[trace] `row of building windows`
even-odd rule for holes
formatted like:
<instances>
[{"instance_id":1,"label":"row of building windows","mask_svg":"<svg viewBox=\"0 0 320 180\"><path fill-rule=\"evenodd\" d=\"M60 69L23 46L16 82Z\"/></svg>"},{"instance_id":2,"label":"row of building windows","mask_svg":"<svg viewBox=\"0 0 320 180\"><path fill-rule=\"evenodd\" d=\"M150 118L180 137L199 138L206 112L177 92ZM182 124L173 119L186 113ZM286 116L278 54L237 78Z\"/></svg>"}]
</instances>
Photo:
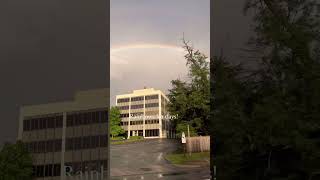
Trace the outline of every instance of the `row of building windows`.
<instances>
[{"instance_id":1,"label":"row of building windows","mask_svg":"<svg viewBox=\"0 0 320 180\"><path fill-rule=\"evenodd\" d=\"M145 124L159 124L159 120L158 119L155 119L151 120L145 120Z\"/></svg>"},{"instance_id":2,"label":"row of building windows","mask_svg":"<svg viewBox=\"0 0 320 180\"><path fill-rule=\"evenodd\" d=\"M159 129L153 129L149 130L145 130L145 137L148 137L159 136Z\"/></svg>"},{"instance_id":3,"label":"row of building windows","mask_svg":"<svg viewBox=\"0 0 320 180\"><path fill-rule=\"evenodd\" d=\"M131 113L131 117L135 117L144 115L144 113L142 112L138 112L136 113Z\"/></svg>"},{"instance_id":4,"label":"row of building windows","mask_svg":"<svg viewBox=\"0 0 320 180\"><path fill-rule=\"evenodd\" d=\"M78 173L76 172L80 172L84 173L86 171L98 171L100 172L102 165L104 168L104 170L107 170L108 166L108 164L107 160L94 160L94 161L74 162L65 163L65 166L68 166L72 168L72 172L69 173L74 174ZM44 165L40 165L34 166L32 167L33 171L32 176L35 177L41 178L42 177L51 177L60 176L61 170L61 165L59 164L48 164Z\"/></svg>"},{"instance_id":5,"label":"row of building windows","mask_svg":"<svg viewBox=\"0 0 320 180\"><path fill-rule=\"evenodd\" d=\"M159 97L159 95L147 95L149 96L145 96L145 100L147 100L158 99ZM131 101L142 101L144 100L144 96L139 96L137 97L133 97L132 96ZM117 103L122 103L129 102L130 100L130 98L120 98L122 99L117 99Z\"/></svg>"},{"instance_id":6,"label":"row of building windows","mask_svg":"<svg viewBox=\"0 0 320 180\"><path fill-rule=\"evenodd\" d=\"M31 153L38 153L55 152L61 152L62 143L61 139L56 139L54 140L42 141L38 141L25 143L27 150Z\"/></svg>"},{"instance_id":7,"label":"row of building windows","mask_svg":"<svg viewBox=\"0 0 320 180\"><path fill-rule=\"evenodd\" d=\"M140 97L132 97L131 100L132 102L137 101L143 101L144 99L144 97L142 96L138 96Z\"/></svg>"},{"instance_id":8,"label":"row of building windows","mask_svg":"<svg viewBox=\"0 0 320 180\"><path fill-rule=\"evenodd\" d=\"M117 99L117 103L123 103L131 101L130 100L130 98L123 98L121 99Z\"/></svg>"},{"instance_id":9,"label":"row of building windows","mask_svg":"<svg viewBox=\"0 0 320 180\"><path fill-rule=\"evenodd\" d=\"M129 114L127 113L125 114L120 114L120 118L124 118L129 117Z\"/></svg>"},{"instance_id":10,"label":"row of building windows","mask_svg":"<svg viewBox=\"0 0 320 180\"><path fill-rule=\"evenodd\" d=\"M119 106L117 107L121 110L128 110L129 108L129 106Z\"/></svg>"},{"instance_id":11,"label":"row of building windows","mask_svg":"<svg viewBox=\"0 0 320 180\"><path fill-rule=\"evenodd\" d=\"M147 95L149 96L145 96L146 101L147 100L158 99L159 96L157 95Z\"/></svg>"},{"instance_id":12,"label":"row of building windows","mask_svg":"<svg viewBox=\"0 0 320 180\"><path fill-rule=\"evenodd\" d=\"M145 105L146 108L159 107L159 103L149 103Z\"/></svg>"},{"instance_id":13,"label":"row of building windows","mask_svg":"<svg viewBox=\"0 0 320 180\"><path fill-rule=\"evenodd\" d=\"M106 111L96 111L92 112L85 112L69 114L67 116L67 126L76 126L95 123L100 123L107 122L108 120L108 112ZM61 115L57 116L41 117L37 118L25 119L23 122L23 131L28 131L45 129L58 128L62 128L63 124L63 117L64 116Z\"/></svg>"},{"instance_id":14,"label":"row of building windows","mask_svg":"<svg viewBox=\"0 0 320 180\"><path fill-rule=\"evenodd\" d=\"M107 147L108 137L107 135L101 135L99 136L89 136L85 137L67 138L66 141L66 150L74 150L87 149L101 147ZM27 150L31 153L40 153L57 152L61 152L62 143L61 139L54 139L56 140L38 141L25 143Z\"/></svg>"},{"instance_id":15,"label":"row of building windows","mask_svg":"<svg viewBox=\"0 0 320 180\"><path fill-rule=\"evenodd\" d=\"M106 170L107 170L108 166L108 164L107 160L95 160L91 161L75 162L68 162L64 164L72 168L72 170L71 174L77 174L77 172L81 172L84 173L86 171L101 171L101 166L103 166L103 169Z\"/></svg>"},{"instance_id":16,"label":"row of building windows","mask_svg":"<svg viewBox=\"0 0 320 180\"><path fill-rule=\"evenodd\" d=\"M143 104L139 104L137 105L131 105L131 109L137 109L144 108L144 105Z\"/></svg>"},{"instance_id":17,"label":"row of building windows","mask_svg":"<svg viewBox=\"0 0 320 180\"><path fill-rule=\"evenodd\" d=\"M33 171L32 176L35 177L45 177L60 176L61 166L60 164L48 164L46 165L40 165L34 166L32 167Z\"/></svg>"},{"instance_id":18,"label":"row of building windows","mask_svg":"<svg viewBox=\"0 0 320 180\"><path fill-rule=\"evenodd\" d=\"M130 121L130 125L142 125L143 123L143 121Z\"/></svg>"},{"instance_id":19,"label":"row of building windows","mask_svg":"<svg viewBox=\"0 0 320 180\"><path fill-rule=\"evenodd\" d=\"M159 107L159 104L157 103L149 103L145 105L146 108ZM144 105L142 104L138 104L136 105L131 105L131 109L139 109L144 108ZM129 108L129 106L119 106L117 107L121 110L128 110Z\"/></svg>"},{"instance_id":20,"label":"row of building windows","mask_svg":"<svg viewBox=\"0 0 320 180\"><path fill-rule=\"evenodd\" d=\"M128 126L128 122L120 122L120 125L123 126Z\"/></svg>"},{"instance_id":21,"label":"row of building windows","mask_svg":"<svg viewBox=\"0 0 320 180\"><path fill-rule=\"evenodd\" d=\"M67 127L83 125L98 123L104 123L108 121L108 111L104 110L100 110L102 111L83 112L68 114L67 117Z\"/></svg>"},{"instance_id":22,"label":"row of building windows","mask_svg":"<svg viewBox=\"0 0 320 180\"><path fill-rule=\"evenodd\" d=\"M145 124L159 124L159 120L157 119L153 119L155 120L145 120ZM130 121L130 125L142 125L143 123L143 121ZM120 125L124 126L128 126L128 122L127 121L125 122L120 122Z\"/></svg>"},{"instance_id":23,"label":"row of building windows","mask_svg":"<svg viewBox=\"0 0 320 180\"><path fill-rule=\"evenodd\" d=\"M100 147L107 147L108 140L108 136L106 135L99 135L97 136L87 136L83 137L67 138L66 141L66 151L72 150L89 149Z\"/></svg>"},{"instance_id":24,"label":"row of building windows","mask_svg":"<svg viewBox=\"0 0 320 180\"><path fill-rule=\"evenodd\" d=\"M53 128L61 128L63 125L63 116L61 115L57 116L52 116L35 118L25 119L23 122L23 131L28 131L44 129Z\"/></svg>"},{"instance_id":25,"label":"row of building windows","mask_svg":"<svg viewBox=\"0 0 320 180\"><path fill-rule=\"evenodd\" d=\"M131 117L140 116L141 116L145 113L141 112L138 112L140 113L131 113ZM129 117L129 113L123 113L125 114L120 114L120 118L128 118Z\"/></svg>"}]
</instances>

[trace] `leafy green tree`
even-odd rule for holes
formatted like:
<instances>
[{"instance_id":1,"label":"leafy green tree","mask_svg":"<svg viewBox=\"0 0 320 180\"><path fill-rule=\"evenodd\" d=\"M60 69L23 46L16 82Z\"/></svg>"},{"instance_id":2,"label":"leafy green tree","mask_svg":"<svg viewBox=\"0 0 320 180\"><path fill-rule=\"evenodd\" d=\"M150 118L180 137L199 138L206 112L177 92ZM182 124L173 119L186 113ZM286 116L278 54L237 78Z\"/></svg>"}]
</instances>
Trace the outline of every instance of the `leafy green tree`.
<instances>
[{"instance_id":1,"label":"leafy green tree","mask_svg":"<svg viewBox=\"0 0 320 180\"><path fill-rule=\"evenodd\" d=\"M218 175L217 179L230 179L231 176L237 168L237 164L240 160L241 154L243 146L242 141L242 137L245 137L246 131L246 119L244 114L245 98L246 87L241 80L241 75L243 72L241 65L236 66L226 62L223 57L214 57L210 62L210 76L212 77L210 82L212 95L210 99L211 101L210 125L209 123L212 146L211 144L211 171L215 165L218 169Z\"/></svg>"},{"instance_id":2,"label":"leafy green tree","mask_svg":"<svg viewBox=\"0 0 320 180\"><path fill-rule=\"evenodd\" d=\"M256 35L248 44L262 57L257 59L259 66L257 71L249 72L226 63L218 58L213 59L212 66L213 73L212 90L212 107L214 111L211 117L211 132L214 136L214 156L213 164L220 168L219 172L224 175L218 179L244 179L267 180L271 179L296 180L310 179L320 167L319 147L318 143L320 136L320 83L319 44L319 15L316 9L315 1L307 0L249 0L246 5L246 10L253 10L255 14L255 29ZM223 167L227 165L229 169Z\"/></svg>"},{"instance_id":3,"label":"leafy green tree","mask_svg":"<svg viewBox=\"0 0 320 180\"><path fill-rule=\"evenodd\" d=\"M110 133L112 137L112 138L122 134L124 133L124 131L121 127L120 124L121 120L120 115L120 110L116 107L111 107L110 114Z\"/></svg>"},{"instance_id":4,"label":"leafy green tree","mask_svg":"<svg viewBox=\"0 0 320 180\"><path fill-rule=\"evenodd\" d=\"M32 178L32 159L31 155L30 155L22 142L18 141L18 142L14 144L10 144L8 143L4 144L0 152L0 179L3 180L31 180Z\"/></svg>"},{"instance_id":5,"label":"leafy green tree","mask_svg":"<svg viewBox=\"0 0 320 180\"><path fill-rule=\"evenodd\" d=\"M180 134L179 134L180 136L183 131L187 137L188 136L187 131L188 133L188 124L189 126L189 130L190 136L196 136L197 134L195 130L192 126L189 125L189 123L184 122L180 122L182 123L177 124L176 129L177 132L180 132Z\"/></svg>"},{"instance_id":6,"label":"leafy green tree","mask_svg":"<svg viewBox=\"0 0 320 180\"><path fill-rule=\"evenodd\" d=\"M198 134L208 134L208 121L210 109L210 99L209 68L209 64L206 56L198 50L195 50L189 43L184 40L184 48L187 52L185 56L186 64L189 69L188 75L189 79L188 81L183 81L179 79L171 81L172 87L169 91L168 97L170 101L169 108L169 112L172 114L177 114L178 118L174 120L175 127L178 133L182 130L185 124L190 124L190 129L194 130Z\"/></svg>"}]
</instances>

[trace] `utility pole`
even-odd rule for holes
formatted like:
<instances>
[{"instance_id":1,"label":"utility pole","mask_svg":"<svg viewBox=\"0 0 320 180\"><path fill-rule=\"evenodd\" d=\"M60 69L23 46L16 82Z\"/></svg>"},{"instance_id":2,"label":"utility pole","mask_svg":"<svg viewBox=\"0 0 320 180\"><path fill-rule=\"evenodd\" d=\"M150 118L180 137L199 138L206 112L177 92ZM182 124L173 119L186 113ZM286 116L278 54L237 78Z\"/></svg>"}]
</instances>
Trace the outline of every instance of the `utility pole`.
<instances>
[{"instance_id":1,"label":"utility pole","mask_svg":"<svg viewBox=\"0 0 320 180\"><path fill-rule=\"evenodd\" d=\"M189 141L186 145L190 145L188 146L192 145L190 143L190 136L189 123L187 127L188 131L188 135ZM191 150L190 148L189 155L190 157L191 155Z\"/></svg>"}]
</instances>

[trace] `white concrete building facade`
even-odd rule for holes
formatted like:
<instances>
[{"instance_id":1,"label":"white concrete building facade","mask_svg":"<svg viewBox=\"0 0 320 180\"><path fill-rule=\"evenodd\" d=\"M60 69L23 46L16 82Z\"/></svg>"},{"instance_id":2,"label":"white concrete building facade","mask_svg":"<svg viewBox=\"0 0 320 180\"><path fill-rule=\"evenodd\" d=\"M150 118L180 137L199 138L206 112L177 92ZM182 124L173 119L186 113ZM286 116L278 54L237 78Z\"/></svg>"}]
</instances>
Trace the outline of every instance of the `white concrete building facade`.
<instances>
[{"instance_id":1,"label":"white concrete building facade","mask_svg":"<svg viewBox=\"0 0 320 180\"><path fill-rule=\"evenodd\" d=\"M116 105L120 110L121 122L121 126L125 131L128 138L132 136L142 136L145 138L167 138L172 137L173 131L171 127L171 122L168 111L167 107L169 100L165 94L161 91L153 88L143 88L145 89L135 90L131 93L119 95L116 96Z\"/></svg>"},{"instance_id":2,"label":"white concrete building facade","mask_svg":"<svg viewBox=\"0 0 320 180\"><path fill-rule=\"evenodd\" d=\"M37 105L30 105L21 107L20 113L18 139L24 142L32 156L33 160L33 175L36 180L71 180L73 175L85 173L91 171L105 172L104 175L99 173L99 179L106 179L109 174L108 170L109 164L109 139L108 120L109 98L109 89L98 89L94 90L84 91L77 92L73 101L61 102ZM67 175L65 171L65 167L69 167L72 171Z\"/></svg>"}]
</instances>

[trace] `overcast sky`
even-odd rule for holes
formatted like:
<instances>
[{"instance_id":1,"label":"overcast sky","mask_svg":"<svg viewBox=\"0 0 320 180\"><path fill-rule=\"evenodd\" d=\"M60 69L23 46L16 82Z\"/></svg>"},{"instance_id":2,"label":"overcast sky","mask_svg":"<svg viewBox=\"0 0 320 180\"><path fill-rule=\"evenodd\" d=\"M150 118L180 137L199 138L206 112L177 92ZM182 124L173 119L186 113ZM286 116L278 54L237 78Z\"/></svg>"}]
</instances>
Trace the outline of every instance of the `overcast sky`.
<instances>
[{"instance_id":1,"label":"overcast sky","mask_svg":"<svg viewBox=\"0 0 320 180\"><path fill-rule=\"evenodd\" d=\"M52 1L38 0L1 0L0 5L0 108L0 143L7 141L14 141L17 136L19 108L23 105L47 103L72 99L75 91L107 87L110 73L112 104L116 94L123 93L146 86L152 87L166 91L170 86L170 80L184 77L186 73L185 64L181 50L181 42L182 34L193 43L194 47L208 54L210 33L209 22L209 0L111 0L111 70L108 66L106 55L108 48L107 30L108 9L105 0L90 1L86 0L56 0ZM214 43L216 51L224 49L226 55L236 55L236 49L243 46L248 37L249 22L242 14L243 0L225 0L215 1L214 18ZM237 57L232 59L238 61Z\"/></svg>"},{"instance_id":2,"label":"overcast sky","mask_svg":"<svg viewBox=\"0 0 320 180\"><path fill-rule=\"evenodd\" d=\"M0 93L0 143L7 141L15 141L17 134L19 109L22 105L39 104L68 100L72 99L75 91L99 88L108 87L109 71L107 64L106 52L108 48L107 43L108 41L107 36L108 28L107 23L108 15L107 2L103 0L87 1L89 0L48 0L2 0L0 3L0 80L1 84Z\"/></svg>"},{"instance_id":3,"label":"overcast sky","mask_svg":"<svg viewBox=\"0 0 320 180\"><path fill-rule=\"evenodd\" d=\"M111 104L115 104L115 95L129 92L135 89L142 89L144 86L159 89L165 92L170 88L170 81L179 78L186 78L187 70L185 65L186 61L183 57L185 53L181 47L183 34L187 40L193 43L194 48L199 49L209 57L210 41L210 0L111 0L111 98Z\"/></svg>"}]
</instances>

